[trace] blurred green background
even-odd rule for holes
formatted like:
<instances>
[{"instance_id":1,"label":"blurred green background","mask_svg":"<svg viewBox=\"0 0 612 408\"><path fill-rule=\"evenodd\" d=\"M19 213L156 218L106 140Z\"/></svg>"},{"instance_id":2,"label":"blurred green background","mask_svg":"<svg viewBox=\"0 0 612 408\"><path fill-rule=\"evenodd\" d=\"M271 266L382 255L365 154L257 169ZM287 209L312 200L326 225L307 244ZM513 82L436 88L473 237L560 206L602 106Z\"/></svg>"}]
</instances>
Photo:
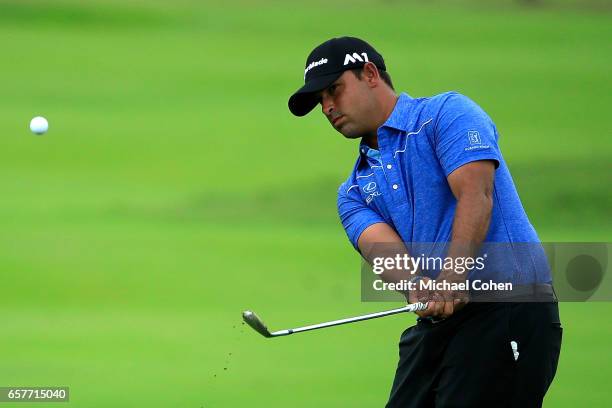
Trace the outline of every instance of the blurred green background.
<instances>
[{"instance_id":1,"label":"blurred green background","mask_svg":"<svg viewBox=\"0 0 612 408\"><path fill-rule=\"evenodd\" d=\"M312 47L333 36L350 34L365 38L383 53L397 89L422 97L454 89L473 98L492 116L501 134L501 146L531 220L544 241L610 241L612 146L610 139L612 4L608 1L357 1L263 2L125 1L0 1L0 186L0 314L1 386L70 385L72 406L221 407L383 407L394 375L399 335L415 318L400 316L270 341L241 326L240 312L250 307L276 329L379 310L397 305L359 302L359 261L336 218L335 191L351 170L356 154L356 142L346 141L317 113L297 120L286 109L287 97L301 84L304 59ZM545 401L549 407L609 405L612 358L609 346L611 304L561 304L565 336L557 377ZM48 135L34 137L27 128L30 118L42 114L51 121Z\"/></svg>"}]
</instances>

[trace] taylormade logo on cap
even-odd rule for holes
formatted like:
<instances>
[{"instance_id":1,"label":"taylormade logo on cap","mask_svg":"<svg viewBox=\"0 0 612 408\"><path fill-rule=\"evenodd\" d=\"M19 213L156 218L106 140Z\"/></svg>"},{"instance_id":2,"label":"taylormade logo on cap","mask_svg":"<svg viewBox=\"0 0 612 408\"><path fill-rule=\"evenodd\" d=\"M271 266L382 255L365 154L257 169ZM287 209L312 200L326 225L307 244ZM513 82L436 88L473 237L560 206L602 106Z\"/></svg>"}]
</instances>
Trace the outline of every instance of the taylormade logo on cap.
<instances>
[{"instance_id":1,"label":"taylormade logo on cap","mask_svg":"<svg viewBox=\"0 0 612 408\"><path fill-rule=\"evenodd\" d=\"M325 58L323 58L318 61L311 62L306 68L304 73L304 77L305 77L308 71L317 66L323 65L324 64L328 62L329 61Z\"/></svg>"},{"instance_id":2,"label":"taylormade logo on cap","mask_svg":"<svg viewBox=\"0 0 612 408\"><path fill-rule=\"evenodd\" d=\"M362 60L361 55L355 52L351 54L348 53L345 55L344 66L348 65L350 63L356 63L357 61L364 62L369 62L368 58L367 53L363 52L360 54L364 57L363 58Z\"/></svg>"}]
</instances>

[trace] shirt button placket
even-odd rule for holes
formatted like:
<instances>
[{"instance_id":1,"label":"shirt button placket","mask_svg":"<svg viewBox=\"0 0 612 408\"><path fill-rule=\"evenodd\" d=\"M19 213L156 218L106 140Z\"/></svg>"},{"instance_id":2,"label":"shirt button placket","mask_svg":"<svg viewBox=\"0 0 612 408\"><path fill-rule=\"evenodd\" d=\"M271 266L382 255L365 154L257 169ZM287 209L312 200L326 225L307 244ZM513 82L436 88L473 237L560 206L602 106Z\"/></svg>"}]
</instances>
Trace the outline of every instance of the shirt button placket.
<instances>
[{"instance_id":1,"label":"shirt button placket","mask_svg":"<svg viewBox=\"0 0 612 408\"><path fill-rule=\"evenodd\" d=\"M389 186L388 207L393 214L393 209L403 204L405 200L400 190L401 180L401 171L397 163L393 154L397 146L392 145L388 145L389 139L388 135L379 134L379 141L382 163L385 173L386 185Z\"/></svg>"},{"instance_id":2,"label":"shirt button placket","mask_svg":"<svg viewBox=\"0 0 612 408\"><path fill-rule=\"evenodd\" d=\"M390 192L392 201L394 206L396 206L404 204L405 200L404 194L402 194L402 189L400 189L401 181L400 176L401 172L398 170L397 163L393 163L393 157L387 157L386 163L384 166L386 169L386 174L387 182L391 189Z\"/></svg>"}]
</instances>

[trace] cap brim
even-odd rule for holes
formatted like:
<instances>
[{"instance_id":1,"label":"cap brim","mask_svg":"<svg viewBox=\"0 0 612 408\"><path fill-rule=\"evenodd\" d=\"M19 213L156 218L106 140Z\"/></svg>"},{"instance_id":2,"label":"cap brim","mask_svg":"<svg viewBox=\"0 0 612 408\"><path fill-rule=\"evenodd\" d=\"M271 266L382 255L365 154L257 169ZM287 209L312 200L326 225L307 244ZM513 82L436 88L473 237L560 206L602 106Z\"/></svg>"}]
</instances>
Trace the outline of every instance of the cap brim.
<instances>
[{"instance_id":1,"label":"cap brim","mask_svg":"<svg viewBox=\"0 0 612 408\"><path fill-rule=\"evenodd\" d=\"M316 93L326 88L342 75L343 71L334 73L315 78L307 82L303 87L298 90L289 98L288 105L290 111L297 116L305 116L320 102Z\"/></svg>"}]
</instances>

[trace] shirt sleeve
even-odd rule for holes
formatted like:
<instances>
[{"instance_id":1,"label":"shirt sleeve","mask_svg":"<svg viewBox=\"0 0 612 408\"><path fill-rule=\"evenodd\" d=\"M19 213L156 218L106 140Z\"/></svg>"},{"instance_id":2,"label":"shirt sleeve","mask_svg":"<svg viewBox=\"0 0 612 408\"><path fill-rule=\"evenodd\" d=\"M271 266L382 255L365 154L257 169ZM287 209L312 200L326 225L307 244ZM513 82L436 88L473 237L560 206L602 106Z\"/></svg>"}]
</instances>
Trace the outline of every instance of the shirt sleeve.
<instances>
[{"instance_id":1,"label":"shirt sleeve","mask_svg":"<svg viewBox=\"0 0 612 408\"><path fill-rule=\"evenodd\" d=\"M346 183L341 185L338 191L338 198L337 203L339 216L344 229L351 243L358 252L359 250L357 243L360 236L366 228L377 223L385 223L384 218L365 203L359 192L359 186Z\"/></svg>"},{"instance_id":2,"label":"shirt sleeve","mask_svg":"<svg viewBox=\"0 0 612 408\"><path fill-rule=\"evenodd\" d=\"M497 132L494 124L488 115L474 102L464 95L452 93L444 102L439 112L435 128L434 142L436 154L446 176L458 168L470 162L481 160L493 160L497 169L501 160L501 155L497 142Z\"/></svg>"}]
</instances>

